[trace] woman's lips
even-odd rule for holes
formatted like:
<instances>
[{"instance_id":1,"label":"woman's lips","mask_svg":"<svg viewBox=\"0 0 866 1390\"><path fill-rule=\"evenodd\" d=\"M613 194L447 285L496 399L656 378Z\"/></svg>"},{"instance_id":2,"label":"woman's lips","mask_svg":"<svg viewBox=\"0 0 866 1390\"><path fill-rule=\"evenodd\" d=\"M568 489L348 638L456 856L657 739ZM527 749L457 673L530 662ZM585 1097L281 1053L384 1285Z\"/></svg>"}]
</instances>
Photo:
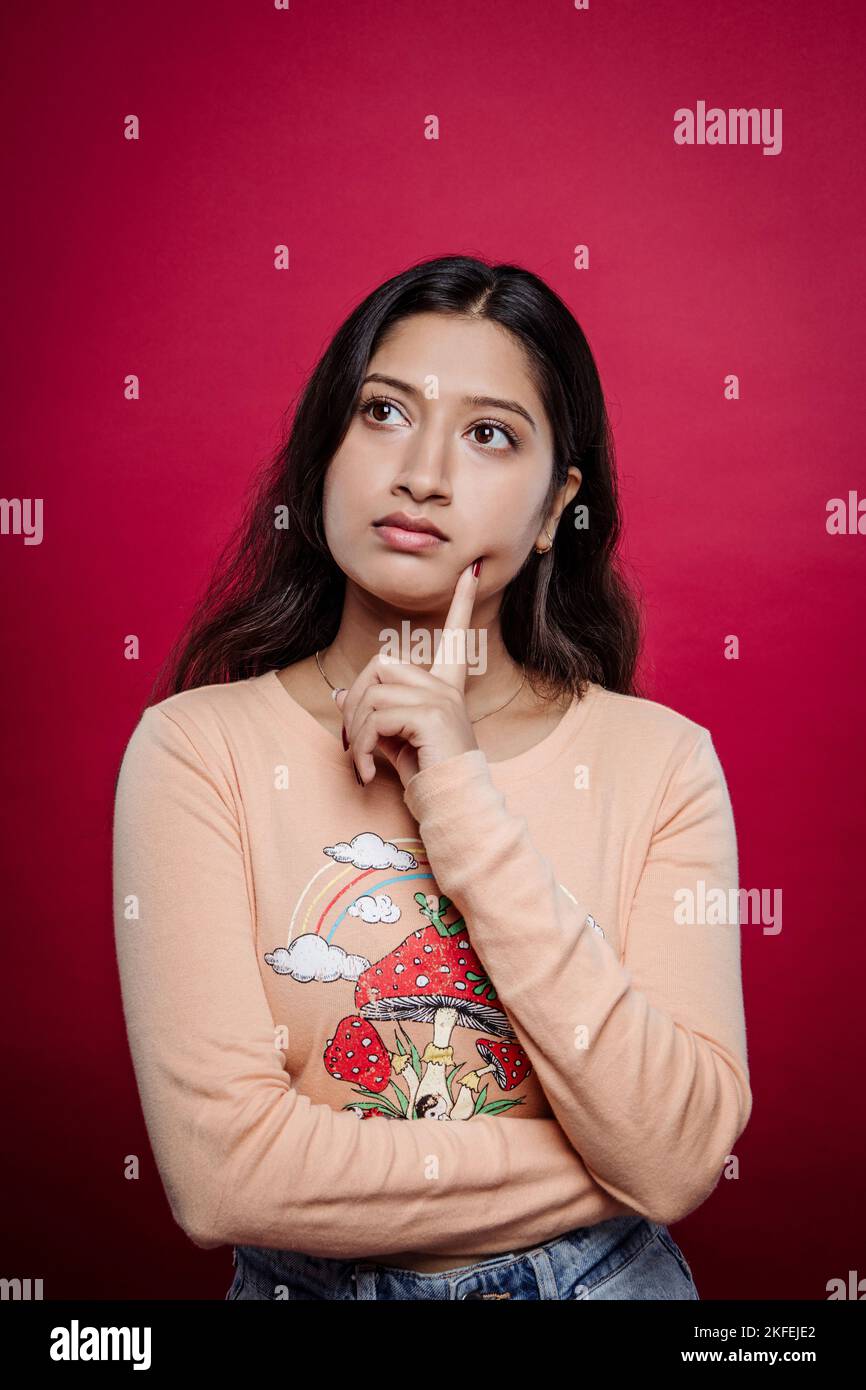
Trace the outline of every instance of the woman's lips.
<instances>
[{"instance_id":1,"label":"woman's lips","mask_svg":"<svg viewBox=\"0 0 866 1390\"><path fill-rule=\"evenodd\" d=\"M386 544L393 549L410 552L416 552L441 546L445 543L442 538L426 532L407 530L399 527L386 525L380 525L373 528Z\"/></svg>"}]
</instances>

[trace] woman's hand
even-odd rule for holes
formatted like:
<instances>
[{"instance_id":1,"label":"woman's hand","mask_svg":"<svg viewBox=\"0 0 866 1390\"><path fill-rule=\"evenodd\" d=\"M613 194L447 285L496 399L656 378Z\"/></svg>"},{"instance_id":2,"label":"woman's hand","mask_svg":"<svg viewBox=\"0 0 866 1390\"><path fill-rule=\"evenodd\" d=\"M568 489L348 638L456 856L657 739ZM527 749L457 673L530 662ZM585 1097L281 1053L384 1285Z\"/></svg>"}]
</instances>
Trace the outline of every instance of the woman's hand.
<instances>
[{"instance_id":1,"label":"woman's hand","mask_svg":"<svg viewBox=\"0 0 866 1390\"><path fill-rule=\"evenodd\" d=\"M430 671L409 662L378 654L367 663L348 690L339 692L335 699L341 711L350 753L364 785L376 776L373 752L378 748L394 767L404 787L418 771L478 747L465 704L467 633L477 592L480 561L460 574Z\"/></svg>"}]
</instances>

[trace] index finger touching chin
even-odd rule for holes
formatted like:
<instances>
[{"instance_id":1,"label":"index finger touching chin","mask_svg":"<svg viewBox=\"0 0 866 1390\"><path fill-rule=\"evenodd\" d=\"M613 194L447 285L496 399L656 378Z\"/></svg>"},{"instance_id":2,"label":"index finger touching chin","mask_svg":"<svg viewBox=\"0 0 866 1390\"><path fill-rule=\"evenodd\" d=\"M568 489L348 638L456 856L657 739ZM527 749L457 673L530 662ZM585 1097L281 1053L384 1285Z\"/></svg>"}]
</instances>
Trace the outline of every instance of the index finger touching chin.
<instances>
[{"instance_id":1,"label":"index finger touching chin","mask_svg":"<svg viewBox=\"0 0 866 1390\"><path fill-rule=\"evenodd\" d=\"M459 576L445 622L445 628L438 643L431 668L431 673L460 689L464 689L467 670L467 639L477 592L482 561L478 560L466 567Z\"/></svg>"}]
</instances>

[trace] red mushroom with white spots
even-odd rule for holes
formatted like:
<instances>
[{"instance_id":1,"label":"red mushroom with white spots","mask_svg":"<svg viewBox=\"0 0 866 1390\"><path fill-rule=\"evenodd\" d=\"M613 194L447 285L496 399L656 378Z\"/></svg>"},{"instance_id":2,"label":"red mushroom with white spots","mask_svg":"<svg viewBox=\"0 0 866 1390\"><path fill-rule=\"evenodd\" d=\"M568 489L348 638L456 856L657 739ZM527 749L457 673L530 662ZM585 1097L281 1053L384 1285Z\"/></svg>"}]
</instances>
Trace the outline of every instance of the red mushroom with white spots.
<instances>
[{"instance_id":1,"label":"red mushroom with white spots","mask_svg":"<svg viewBox=\"0 0 866 1390\"><path fill-rule=\"evenodd\" d=\"M375 1028L358 1016L346 1016L338 1025L333 1038L329 1040L324 1053L324 1064L330 1075L335 1079L354 1082L375 1093L381 1093L389 1084L391 1072L389 1052Z\"/></svg>"},{"instance_id":2,"label":"red mushroom with white spots","mask_svg":"<svg viewBox=\"0 0 866 1390\"><path fill-rule=\"evenodd\" d=\"M461 1089L450 1115L451 1120L470 1119L475 1111L475 1103L482 1077L491 1072L503 1093L510 1091L527 1079L532 1073L532 1067L521 1044L515 1040L483 1039L476 1043L476 1048L483 1060L487 1062L486 1066L464 1074L459 1080Z\"/></svg>"},{"instance_id":3,"label":"red mushroom with white spots","mask_svg":"<svg viewBox=\"0 0 866 1390\"><path fill-rule=\"evenodd\" d=\"M338 1025L333 1038L329 1039L323 1057L325 1067L334 1079L354 1082L371 1092L380 1093L386 1089L393 1075L402 1073L407 1067L409 1053L390 1053L374 1027L366 1020L357 1015L344 1017ZM407 1076L411 1096L417 1086L417 1077L410 1065ZM383 1114L381 1110L355 1106L349 1107L366 1115Z\"/></svg>"}]
</instances>

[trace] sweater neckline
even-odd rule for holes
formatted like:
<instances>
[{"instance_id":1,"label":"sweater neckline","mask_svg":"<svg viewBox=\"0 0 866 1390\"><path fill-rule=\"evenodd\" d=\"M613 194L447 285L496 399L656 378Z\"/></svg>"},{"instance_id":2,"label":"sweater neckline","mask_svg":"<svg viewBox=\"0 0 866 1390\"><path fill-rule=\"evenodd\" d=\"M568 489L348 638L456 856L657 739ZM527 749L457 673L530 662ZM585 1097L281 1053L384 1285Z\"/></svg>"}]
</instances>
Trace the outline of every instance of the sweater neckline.
<instances>
[{"instance_id":1,"label":"sweater neckline","mask_svg":"<svg viewBox=\"0 0 866 1390\"><path fill-rule=\"evenodd\" d=\"M492 777L497 781L509 781L535 772L553 762L572 741L585 722L589 710L602 688L590 681L581 700L576 696L554 728L534 745L513 757L488 763ZM349 759L339 741L303 706L289 692L279 678L278 671L274 669L251 679L260 689L284 725L309 745L314 747L333 765L345 768Z\"/></svg>"}]
</instances>

